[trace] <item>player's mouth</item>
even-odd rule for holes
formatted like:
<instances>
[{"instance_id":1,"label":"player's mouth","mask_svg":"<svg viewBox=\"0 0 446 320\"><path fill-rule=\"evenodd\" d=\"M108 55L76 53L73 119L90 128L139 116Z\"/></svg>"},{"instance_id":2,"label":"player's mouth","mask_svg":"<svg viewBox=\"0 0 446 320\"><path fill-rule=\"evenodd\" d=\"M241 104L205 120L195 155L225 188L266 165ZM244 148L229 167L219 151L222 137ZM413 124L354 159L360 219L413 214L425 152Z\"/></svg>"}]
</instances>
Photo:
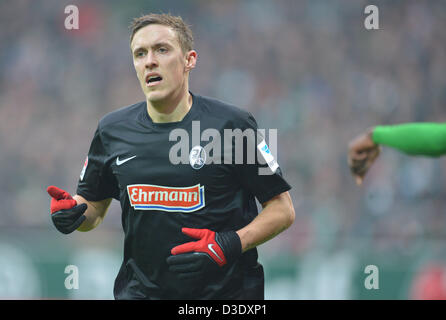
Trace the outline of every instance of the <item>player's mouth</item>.
<instances>
[{"instance_id":1,"label":"player's mouth","mask_svg":"<svg viewBox=\"0 0 446 320\"><path fill-rule=\"evenodd\" d=\"M153 73L151 73L147 75L145 79L146 83L147 86L150 87L158 85L162 80L162 78L159 74Z\"/></svg>"}]
</instances>

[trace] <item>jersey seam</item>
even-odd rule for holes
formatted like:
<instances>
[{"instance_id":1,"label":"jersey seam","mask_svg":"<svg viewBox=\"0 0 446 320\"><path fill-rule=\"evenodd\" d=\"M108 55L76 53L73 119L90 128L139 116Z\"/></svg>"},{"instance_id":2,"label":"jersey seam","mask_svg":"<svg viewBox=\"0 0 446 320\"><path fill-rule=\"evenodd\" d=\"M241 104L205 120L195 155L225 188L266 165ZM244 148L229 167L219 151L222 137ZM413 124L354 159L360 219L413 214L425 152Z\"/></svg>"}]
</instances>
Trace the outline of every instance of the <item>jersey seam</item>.
<instances>
[{"instance_id":1,"label":"jersey seam","mask_svg":"<svg viewBox=\"0 0 446 320\"><path fill-rule=\"evenodd\" d=\"M130 109L139 109L140 107L139 105L145 102L141 101L132 105L121 108L117 110L111 112L104 116L99 122L100 128L104 128L104 129L109 126L115 124L122 122L126 122L131 121L130 119L126 117L119 119L114 120L108 123L102 123L106 120L103 120L108 116L112 115L113 113L124 112L122 111L127 111Z\"/></svg>"},{"instance_id":2,"label":"jersey seam","mask_svg":"<svg viewBox=\"0 0 446 320\"><path fill-rule=\"evenodd\" d=\"M246 122L248 121L250 117L252 117L251 113L238 107L234 105L224 104L221 101L220 103L228 107L233 108L241 113L241 116L235 115L237 117L233 117L237 120L240 119ZM219 114L217 114L209 113L209 116L219 120L224 119L222 120L227 120L229 119ZM204 99L200 96L201 100L204 105L209 109L213 108L209 105L209 102ZM235 126L234 126L236 128L240 128Z\"/></svg>"}]
</instances>

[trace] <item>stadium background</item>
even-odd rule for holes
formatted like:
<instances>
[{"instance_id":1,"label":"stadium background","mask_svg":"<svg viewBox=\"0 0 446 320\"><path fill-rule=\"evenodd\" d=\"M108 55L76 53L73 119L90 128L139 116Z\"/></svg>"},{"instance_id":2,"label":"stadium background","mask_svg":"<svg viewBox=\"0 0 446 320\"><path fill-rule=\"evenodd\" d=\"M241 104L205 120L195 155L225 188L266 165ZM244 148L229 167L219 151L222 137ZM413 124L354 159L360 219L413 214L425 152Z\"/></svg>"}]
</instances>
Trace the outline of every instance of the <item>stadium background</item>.
<instances>
[{"instance_id":1,"label":"stadium background","mask_svg":"<svg viewBox=\"0 0 446 320\"><path fill-rule=\"evenodd\" d=\"M51 224L47 185L56 185L73 193L98 120L109 111L144 99L133 69L128 43L131 18L150 12L168 12L182 16L192 26L199 56L197 67L191 74L191 90L199 94L213 96L238 105L254 114L261 128L277 128L279 135L279 162L290 184L297 218L291 228L259 249L266 272L266 299L377 299L446 298L446 160L408 157L386 148L360 188L355 185L346 163L347 144L353 137L372 125L419 121L446 121L446 2L442 1L204 1L138 1L18 0L0 1L0 299L112 299L112 286L121 261L123 236L118 203L114 202L104 222L94 232L60 235ZM364 29L364 8L370 4L379 6L380 30L371 31ZM64 29L64 8L71 3L79 7L80 30ZM66 266L73 264L79 268L79 290L67 290L64 285ZM376 265L379 271L379 289L369 291L364 285L367 265Z\"/></svg>"}]
</instances>

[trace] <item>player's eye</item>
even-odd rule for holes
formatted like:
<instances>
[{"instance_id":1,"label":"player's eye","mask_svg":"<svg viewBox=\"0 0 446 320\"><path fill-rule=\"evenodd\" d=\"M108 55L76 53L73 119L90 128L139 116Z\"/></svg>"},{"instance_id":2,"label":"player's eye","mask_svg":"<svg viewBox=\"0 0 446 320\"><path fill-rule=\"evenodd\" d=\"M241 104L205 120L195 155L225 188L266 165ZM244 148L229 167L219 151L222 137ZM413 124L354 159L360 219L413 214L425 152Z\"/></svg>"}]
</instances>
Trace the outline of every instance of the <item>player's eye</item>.
<instances>
[{"instance_id":1,"label":"player's eye","mask_svg":"<svg viewBox=\"0 0 446 320\"><path fill-rule=\"evenodd\" d=\"M167 53L168 51L168 49L164 47L161 47L157 50L161 53Z\"/></svg>"},{"instance_id":2,"label":"player's eye","mask_svg":"<svg viewBox=\"0 0 446 320\"><path fill-rule=\"evenodd\" d=\"M145 52L141 50L136 52L135 53L135 57L143 57L145 54Z\"/></svg>"}]
</instances>

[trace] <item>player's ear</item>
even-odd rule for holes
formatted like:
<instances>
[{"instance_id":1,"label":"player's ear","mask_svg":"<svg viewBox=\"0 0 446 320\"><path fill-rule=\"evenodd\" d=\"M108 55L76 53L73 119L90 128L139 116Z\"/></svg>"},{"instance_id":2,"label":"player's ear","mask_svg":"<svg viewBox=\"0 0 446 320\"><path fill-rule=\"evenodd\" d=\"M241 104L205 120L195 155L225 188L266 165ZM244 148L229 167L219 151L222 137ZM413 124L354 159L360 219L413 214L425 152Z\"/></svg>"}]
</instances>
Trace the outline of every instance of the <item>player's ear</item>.
<instances>
[{"instance_id":1,"label":"player's ear","mask_svg":"<svg viewBox=\"0 0 446 320\"><path fill-rule=\"evenodd\" d=\"M190 51L186 53L185 60L186 64L185 65L185 70L186 72L191 70L196 67L197 56L198 56L196 51L194 50L190 50Z\"/></svg>"}]
</instances>

